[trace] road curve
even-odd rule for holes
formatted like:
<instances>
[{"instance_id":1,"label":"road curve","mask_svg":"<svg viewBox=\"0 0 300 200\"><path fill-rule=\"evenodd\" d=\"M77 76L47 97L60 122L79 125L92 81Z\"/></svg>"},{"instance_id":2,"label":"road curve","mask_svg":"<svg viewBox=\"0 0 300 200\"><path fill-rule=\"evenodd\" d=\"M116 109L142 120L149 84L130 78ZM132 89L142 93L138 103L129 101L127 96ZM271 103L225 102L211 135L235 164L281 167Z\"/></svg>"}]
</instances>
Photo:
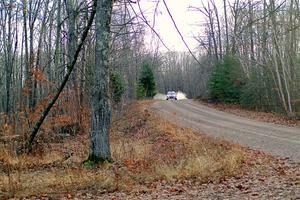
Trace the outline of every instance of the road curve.
<instances>
[{"instance_id":1,"label":"road curve","mask_svg":"<svg viewBox=\"0 0 300 200\"><path fill-rule=\"evenodd\" d=\"M300 162L300 128L294 128L268 123L261 122L241 117L213 109L191 100L183 100L179 101L158 101L153 104L153 108L157 110L164 115L167 119L178 122L185 127L190 127L204 132L209 135L232 141L241 145L255 149L262 150L271 154L283 157L287 157L296 162Z\"/></svg>"}]
</instances>

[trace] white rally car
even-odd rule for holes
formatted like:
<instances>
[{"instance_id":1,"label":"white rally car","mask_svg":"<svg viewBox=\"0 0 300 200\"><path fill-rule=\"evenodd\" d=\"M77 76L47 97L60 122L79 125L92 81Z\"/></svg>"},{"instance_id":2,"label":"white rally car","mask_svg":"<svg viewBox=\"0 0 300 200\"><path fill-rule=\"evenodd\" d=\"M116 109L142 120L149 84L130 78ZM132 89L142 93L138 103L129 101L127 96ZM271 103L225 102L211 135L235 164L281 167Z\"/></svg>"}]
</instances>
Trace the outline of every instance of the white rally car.
<instances>
[{"instance_id":1,"label":"white rally car","mask_svg":"<svg viewBox=\"0 0 300 200\"><path fill-rule=\"evenodd\" d=\"M176 92L172 91L168 91L166 96L166 100L171 100L169 99L177 100L177 96Z\"/></svg>"}]
</instances>

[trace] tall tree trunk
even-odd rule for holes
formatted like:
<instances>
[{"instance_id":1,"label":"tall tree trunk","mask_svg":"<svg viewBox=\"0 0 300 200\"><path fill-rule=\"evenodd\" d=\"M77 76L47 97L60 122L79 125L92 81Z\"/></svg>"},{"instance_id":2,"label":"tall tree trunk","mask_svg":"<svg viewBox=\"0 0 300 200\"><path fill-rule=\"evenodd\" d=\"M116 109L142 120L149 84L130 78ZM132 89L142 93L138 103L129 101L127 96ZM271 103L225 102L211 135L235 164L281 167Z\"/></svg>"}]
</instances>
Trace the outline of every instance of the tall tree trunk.
<instances>
[{"instance_id":1,"label":"tall tree trunk","mask_svg":"<svg viewBox=\"0 0 300 200\"><path fill-rule=\"evenodd\" d=\"M263 0L263 23L262 44L262 56L263 64L266 65L267 61L266 62L267 52L267 16L266 18L267 14L267 3L266 1L268 0Z\"/></svg>"},{"instance_id":2,"label":"tall tree trunk","mask_svg":"<svg viewBox=\"0 0 300 200\"><path fill-rule=\"evenodd\" d=\"M229 52L229 40L228 25L227 10L226 0L223 0L224 12L225 28L225 32L226 42L225 46L226 50L226 54L230 53Z\"/></svg>"},{"instance_id":3,"label":"tall tree trunk","mask_svg":"<svg viewBox=\"0 0 300 200\"><path fill-rule=\"evenodd\" d=\"M52 55L52 44L51 46L52 40L52 35L54 27L54 18L53 20L54 14L54 8L52 8L49 18L49 24L48 33L49 31L48 37L46 33L45 36L45 44L47 39L48 40L47 43L48 43L47 54L46 74L48 75L48 79L51 84L54 79L53 74L55 73L53 69L52 68L53 64ZM48 83L46 87L46 92L45 90L44 94L49 94L51 90L51 86L52 85Z\"/></svg>"},{"instance_id":4,"label":"tall tree trunk","mask_svg":"<svg viewBox=\"0 0 300 200\"><path fill-rule=\"evenodd\" d=\"M218 10L213 0L211 0L212 4L213 5L216 18L217 25L218 31L218 37L219 53L219 58L222 59L222 52L223 54L222 45L222 40L221 29L219 17Z\"/></svg>"},{"instance_id":5,"label":"tall tree trunk","mask_svg":"<svg viewBox=\"0 0 300 200\"><path fill-rule=\"evenodd\" d=\"M218 48L216 40L214 26L214 22L210 7L210 3L208 3L208 14L209 18L210 30L210 34L212 38L213 41L214 51L216 59L217 61L219 57L218 54Z\"/></svg>"},{"instance_id":6,"label":"tall tree trunk","mask_svg":"<svg viewBox=\"0 0 300 200\"><path fill-rule=\"evenodd\" d=\"M111 109L108 92L109 86L109 66L108 59L110 35L110 25L113 0L101 0L98 5L97 9L96 18L96 34L95 57L95 65L93 71L93 79L91 89L91 97L92 119L92 124L90 136L90 141L89 156L88 160L92 161L96 163L111 159L110 147L109 142L109 131L111 119Z\"/></svg>"},{"instance_id":7,"label":"tall tree trunk","mask_svg":"<svg viewBox=\"0 0 300 200\"><path fill-rule=\"evenodd\" d=\"M40 64L41 60L42 46L42 41L46 26L46 21L47 17L48 9L49 0L46 0L45 4L45 8L44 15L42 21L40 32L38 43L37 53L36 58L35 70L38 70L42 68L40 68L41 62ZM34 106L36 104L37 98L37 80L35 77L33 80L33 91L35 99L34 102L35 102Z\"/></svg>"},{"instance_id":8,"label":"tall tree trunk","mask_svg":"<svg viewBox=\"0 0 300 200\"><path fill-rule=\"evenodd\" d=\"M25 67L25 89L30 90L31 85L31 81L30 70L28 57L29 53L28 46L28 33L27 24L28 16L27 18L28 12L27 1L25 0L22 1L23 5L23 25L24 35L25 53L24 57ZM26 106L26 103L29 108L29 97L27 97L27 99L25 103Z\"/></svg>"},{"instance_id":9,"label":"tall tree trunk","mask_svg":"<svg viewBox=\"0 0 300 200\"><path fill-rule=\"evenodd\" d=\"M239 0L235 0L234 3L232 10L233 20L233 32L232 39L231 52L234 56L237 53L237 49L236 45L237 37L236 39L237 35L238 24L239 10Z\"/></svg>"},{"instance_id":10,"label":"tall tree trunk","mask_svg":"<svg viewBox=\"0 0 300 200\"><path fill-rule=\"evenodd\" d=\"M67 13L69 18L68 19L68 35L69 33L68 39L68 43L67 47L68 51L68 62L71 62L75 51L75 48L77 44L76 23L76 8L75 1L73 0L66 0L65 3ZM73 92L71 92L73 101L74 103L74 108L80 108L79 99L78 76L78 71L76 67L75 67L73 72L71 76L71 80ZM80 109L74 109L71 115L74 115L74 118L76 122L80 122Z\"/></svg>"},{"instance_id":11,"label":"tall tree trunk","mask_svg":"<svg viewBox=\"0 0 300 200\"><path fill-rule=\"evenodd\" d=\"M250 37L250 48L251 66L254 62L255 57L254 54L255 56L254 47L254 40L253 36L254 38L253 29L253 6L250 0L248 1L249 11L249 22L248 22Z\"/></svg>"},{"instance_id":12,"label":"tall tree trunk","mask_svg":"<svg viewBox=\"0 0 300 200\"><path fill-rule=\"evenodd\" d=\"M60 37L61 31L61 0L57 0L56 3L57 3L56 8L57 6L57 12L56 27L56 31L55 46L54 59L55 71L54 80L60 81L60 76L59 69L61 61L60 54L61 47L60 43L61 35ZM52 81L51 78L50 81Z\"/></svg>"},{"instance_id":13,"label":"tall tree trunk","mask_svg":"<svg viewBox=\"0 0 300 200\"><path fill-rule=\"evenodd\" d=\"M34 49L33 45L34 31L34 25L35 21L33 15L34 15L32 6L32 0L30 0L29 3L29 13L28 11L29 17L29 58L29 85L29 109L32 111L34 108L36 104L36 92L34 86L33 74L34 64Z\"/></svg>"},{"instance_id":14,"label":"tall tree trunk","mask_svg":"<svg viewBox=\"0 0 300 200\"><path fill-rule=\"evenodd\" d=\"M5 63L6 81L6 95L5 108L5 112L8 116L10 115L11 107L11 101L10 103L11 97L11 89L12 71L12 64L13 66L12 59L12 36L12 22L11 24L12 16L12 12L10 8L8 8L8 12L7 16L8 22L8 27L7 38L6 42L4 41L5 46L6 50L5 55ZM9 2L12 3L12 1ZM6 36L5 33L4 36Z\"/></svg>"}]
</instances>

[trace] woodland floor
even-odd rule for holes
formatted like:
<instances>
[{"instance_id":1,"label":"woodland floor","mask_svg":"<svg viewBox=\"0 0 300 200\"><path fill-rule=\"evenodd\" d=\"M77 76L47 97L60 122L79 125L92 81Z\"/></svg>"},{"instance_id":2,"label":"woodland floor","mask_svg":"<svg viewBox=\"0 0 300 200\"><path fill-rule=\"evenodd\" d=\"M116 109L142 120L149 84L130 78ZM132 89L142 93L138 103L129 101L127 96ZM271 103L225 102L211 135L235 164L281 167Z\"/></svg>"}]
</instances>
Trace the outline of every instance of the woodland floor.
<instances>
[{"instance_id":1,"label":"woodland floor","mask_svg":"<svg viewBox=\"0 0 300 200\"><path fill-rule=\"evenodd\" d=\"M225 141L212 138L188 128L184 128L163 119L154 111L150 107L153 101L136 102L126 107L123 115L119 118L114 118L111 133L111 146L114 163L107 163L93 167L81 165L87 157L88 145L88 134L84 132L73 136L59 136L53 132L45 131L40 137L35 154L16 157L13 152L13 141L1 140L0 147L0 199L16 198L35 199L183 199L300 199L300 164L291 161L239 146ZM3 131L0 136L7 137Z\"/></svg>"}]
</instances>

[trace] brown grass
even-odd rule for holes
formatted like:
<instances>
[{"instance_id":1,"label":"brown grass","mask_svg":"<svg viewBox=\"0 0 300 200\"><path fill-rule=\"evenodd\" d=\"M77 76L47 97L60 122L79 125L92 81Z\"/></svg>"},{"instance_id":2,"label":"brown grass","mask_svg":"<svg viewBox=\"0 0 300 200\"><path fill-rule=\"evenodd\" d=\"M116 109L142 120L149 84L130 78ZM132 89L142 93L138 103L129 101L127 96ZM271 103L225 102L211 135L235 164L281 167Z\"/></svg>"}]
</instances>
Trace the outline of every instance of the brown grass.
<instances>
[{"instance_id":1,"label":"brown grass","mask_svg":"<svg viewBox=\"0 0 300 200\"><path fill-rule=\"evenodd\" d=\"M201 179L204 182L210 181L217 182L225 178L233 175L240 166L244 159L244 155L240 148L226 142L213 139L201 134L197 133L191 129L180 127L165 120L160 117L155 113L146 109L144 104L148 104L146 102L136 104L132 113L128 112L125 116L128 120L121 120L121 124L116 127L123 127L123 129L113 129L113 135L116 135L117 130L124 136L115 138L115 141L126 141L126 145L122 145L123 152L113 147L121 147L118 145L112 147L113 155L127 165L128 169L133 171L140 182L162 179L187 178L193 177ZM135 113L136 118L129 116ZM134 127L141 127L135 130Z\"/></svg>"},{"instance_id":2,"label":"brown grass","mask_svg":"<svg viewBox=\"0 0 300 200\"><path fill-rule=\"evenodd\" d=\"M245 159L242 151L239 147L226 142L213 139L189 129L180 127L163 119L149 108L151 101L134 102L125 108L123 116L118 119L113 118L113 125L111 131L111 148L114 164L106 163L93 168L84 168L81 163L87 158L88 144L88 134L79 135L55 142L48 143L46 148L40 148L41 154L17 156L15 155L11 144L0 144L0 198L17 197L25 197L25 196L74 192L78 190L99 190L103 191L124 190L136 190L146 183L158 180L186 179L195 178L202 182L218 182L237 173Z\"/></svg>"}]
</instances>

